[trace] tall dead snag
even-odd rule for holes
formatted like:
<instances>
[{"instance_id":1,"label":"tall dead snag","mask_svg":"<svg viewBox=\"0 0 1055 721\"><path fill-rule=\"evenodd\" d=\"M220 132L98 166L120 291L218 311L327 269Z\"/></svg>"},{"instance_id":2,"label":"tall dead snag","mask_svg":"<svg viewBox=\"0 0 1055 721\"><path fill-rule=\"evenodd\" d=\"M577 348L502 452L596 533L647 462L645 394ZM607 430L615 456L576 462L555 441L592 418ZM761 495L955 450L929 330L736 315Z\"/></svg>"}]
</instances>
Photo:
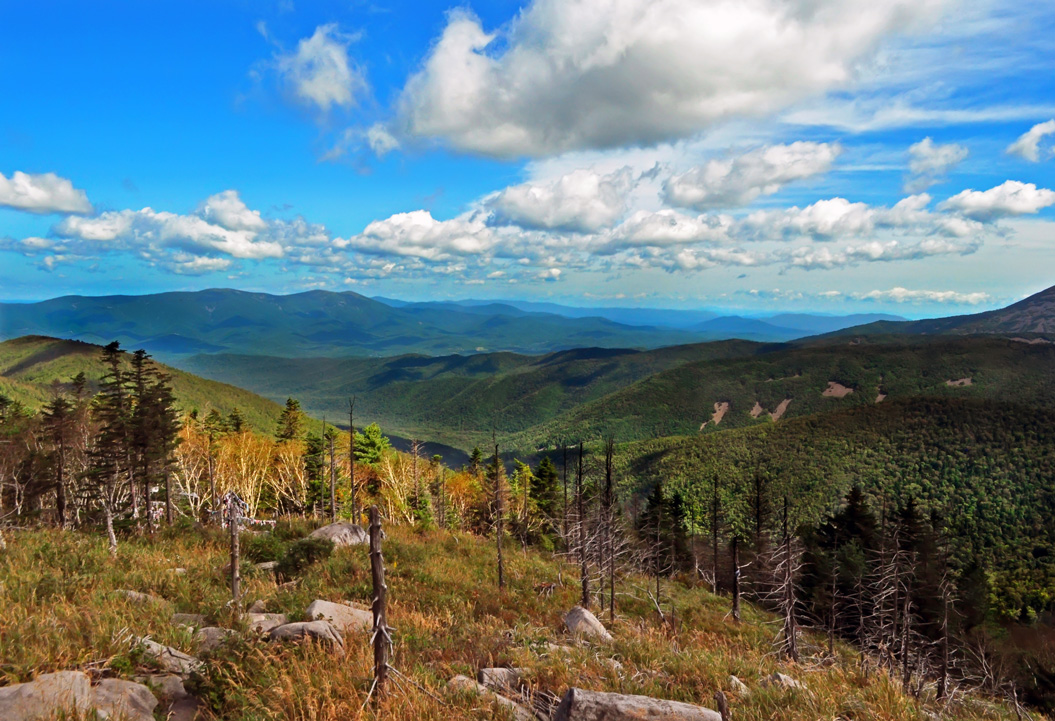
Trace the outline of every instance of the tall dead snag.
<instances>
[{"instance_id":1,"label":"tall dead snag","mask_svg":"<svg viewBox=\"0 0 1055 721\"><path fill-rule=\"evenodd\" d=\"M331 523L336 521L337 517L336 500L336 477L335 432L327 432L328 441L329 463L330 497L330 517Z\"/></svg>"},{"instance_id":2,"label":"tall dead snag","mask_svg":"<svg viewBox=\"0 0 1055 721\"><path fill-rule=\"evenodd\" d=\"M504 565L503 556L504 512L502 500L502 477L503 471L500 456L499 446L495 440L493 473L494 491L494 502L496 521L497 572L497 580L499 589L504 589Z\"/></svg>"},{"instance_id":3,"label":"tall dead snag","mask_svg":"<svg viewBox=\"0 0 1055 721\"><path fill-rule=\"evenodd\" d=\"M230 535L230 582L232 598L232 604L237 608L240 603L240 551L239 528L244 505L239 497L233 492L229 492L226 497L226 506L225 513Z\"/></svg>"},{"instance_id":4,"label":"tall dead snag","mask_svg":"<svg viewBox=\"0 0 1055 721\"><path fill-rule=\"evenodd\" d=\"M589 589L588 560L585 534L586 530L586 519L584 505L584 447L582 442L579 443L578 466L576 480L576 498L577 514L578 556L580 564L581 596L580 604L585 609L589 609L589 602L590 598Z\"/></svg>"},{"instance_id":5,"label":"tall dead snag","mask_svg":"<svg viewBox=\"0 0 1055 721\"><path fill-rule=\"evenodd\" d=\"M562 468L563 472L563 504L562 509L563 531L563 538L567 546L569 539L568 514L568 447L566 442L562 442L562 446L563 464Z\"/></svg>"},{"instance_id":6,"label":"tall dead snag","mask_svg":"<svg viewBox=\"0 0 1055 721\"><path fill-rule=\"evenodd\" d=\"M731 612L732 618L735 623L740 623L741 619L741 571L739 555L739 536L734 534L731 541L732 571L732 608Z\"/></svg>"},{"instance_id":7,"label":"tall dead snag","mask_svg":"<svg viewBox=\"0 0 1055 721\"><path fill-rule=\"evenodd\" d=\"M783 519L782 528L783 534L778 569L780 576L779 602L784 619L783 628L783 652L785 657L795 662L799 661L797 620L796 615L796 574L798 570L798 557L793 547L791 535L788 526L788 498L784 495L783 504Z\"/></svg>"},{"instance_id":8,"label":"tall dead snag","mask_svg":"<svg viewBox=\"0 0 1055 721\"><path fill-rule=\"evenodd\" d=\"M354 411L355 397L353 396L349 401L349 432L350 436L349 449L349 473L351 512L352 522L358 524L360 520L358 511L356 494L357 490L355 476L355 442Z\"/></svg>"},{"instance_id":9,"label":"tall dead snag","mask_svg":"<svg viewBox=\"0 0 1055 721\"><path fill-rule=\"evenodd\" d=\"M614 467L614 438L610 437L605 441L605 482L602 500L601 518L604 537L604 551L602 555L606 556L609 588L609 618L611 623L615 622L615 551L614 534L615 512Z\"/></svg>"},{"instance_id":10,"label":"tall dead snag","mask_svg":"<svg viewBox=\"0 0 1055 721\"><path fill-rule=\"evenodd\" d=\"M716 595L719 590L718 582L719 572L718 564L719 552L719 514L720 510L719 487L719 477L716 472L713 477L712 490L711 513L712 567L712 590Z\"/></svg>"},{"instance_id":11,"label":"tall dead snag","mask_svg":"<svg viewBox=\"0 0 1055 721\"><path fill-rule=\"evenodd\" d=\"M369 531L371 567L373 590L372 608L373 618L373 631L372 642L374 654L374 679L372 692L376 692L379 696L383 694L388 670L388 660L391 643L386 613L387 589L384 576L385 572L382 545L383 534L378 506L371 506L369 510Z\"/></svg>"}]
</instances>

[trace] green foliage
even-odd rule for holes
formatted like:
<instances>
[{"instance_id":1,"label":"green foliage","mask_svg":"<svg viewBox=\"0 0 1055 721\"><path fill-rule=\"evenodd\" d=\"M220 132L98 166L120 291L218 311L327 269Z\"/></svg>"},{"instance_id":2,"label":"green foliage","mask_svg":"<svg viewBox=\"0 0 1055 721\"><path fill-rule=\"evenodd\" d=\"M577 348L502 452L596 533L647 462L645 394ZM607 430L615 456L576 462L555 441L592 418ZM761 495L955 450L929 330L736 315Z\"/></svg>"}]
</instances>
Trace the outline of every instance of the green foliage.
<instances>
[{"instance_id":1,"label":"green foliage","mask_svg":"<svg viewBox=\"0 0 1055 721\"><path fill-rule=\"evenodd\" d=\"M328 558L334 550L334 543L327 539L307 537L297 540L289 544L279 561L276 571L280 577L291 579L301 574L309 567L319 561Z\"/></svg>"},{"instance_id":2,"label":"green foliage","mask_svg":"<svg viewBox=\"0 0 1055 721\"><path fill-rule=\"evenodd\" d=\"M377 423L372 423L355 433L355 453L357 461L370 464L377 464L391 446L390 440L382 434L381 429Z\"/></svg>"},{"instance_id":3,"label":"green foliage","mask_svg":"<svg viewBox=\"0 0 1055 721\"><path fill-rule=\"evenodd\" d=\"M38 411L52 398L56 389L77 398L84 398L99 391L101 381L107 370L100 358L101 347L87 343L34 336L0 342L0 393L24 408ZM159 371L167 377L179 410L185 413L197 408L199 415L206 415L210 409L227 415L237 408L250 428L258 432L271 432L281 408L274 403L246 390L200 377L162 364L156 364ZM130 355L122 353L119 357L122 370L130 365Z\"/></svg>"},{"instance_id":4,"label":"green foliage","mask_svg":"<svg viewBox=\"0 0 1055 721\"><path fill-rule=\"evenodd\" d=\"M1043 550L1055 547L1055 491L1050 480L1055 474L1055 413L981 400L913 399L860 406L840 412L691 438L670 437L621 447L621 476L638 492L645 492L662 479L667 493L682 493L689 518L707 519L713 479L719 478L723 532L732 529L746 539L754 535L756 510L753 499L759 474L768 479L764 496L774 500L786 495L791 499L792 527L821 524L855 484L861 487L873 509L902 509L911 499L925 518L937 513L940 533L950 540L950 564L961 573L975 565L989 570L990 614L1003 619L1027 618L1055 607L1055 557ZM764 520L763 531L773 530L771 514Z\"/></svg>"},{"instance_id":5,"label":"green foliage","mask_svg":"<svg viewBox=\"0 0 1055 721\"><path fill-rule=\"evenodd\" d=\"M243 556L251 562L256 563L279 561L285 554L287 550L287 543L271 532L263 532L251 534L243 534L240 547Z\"/></svg>"}]
</instances>

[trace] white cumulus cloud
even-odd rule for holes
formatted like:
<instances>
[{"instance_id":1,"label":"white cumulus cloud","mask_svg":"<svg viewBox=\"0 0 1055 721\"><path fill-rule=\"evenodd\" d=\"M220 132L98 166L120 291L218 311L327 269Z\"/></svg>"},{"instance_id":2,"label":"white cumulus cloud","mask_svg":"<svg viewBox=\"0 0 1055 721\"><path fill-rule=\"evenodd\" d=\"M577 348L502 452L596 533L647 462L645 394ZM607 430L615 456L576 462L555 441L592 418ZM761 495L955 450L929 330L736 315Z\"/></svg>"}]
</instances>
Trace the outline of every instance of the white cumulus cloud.
<instances>
[{"instance_id":1,"label":"white cumulus cloud","mask_svg":"<svg viewBox=\"0 0 1055 721\"><path fill-rule=\"evenodd\" d=\"M949 198L938 207L957 211L968 217L982 221L990 221L1003 217L1034 214L1047 207L1055 205L1055 191L1037 187L1035 184L1009 180L1002 184L985 191L965 190Z\"/></svg>"},{"instance_id":2,"label":"white cumulus cloud","mask_svg":"<svg viewBox=\"0 0 1055 721\"><path fill-rule=\"evenodd\" d=\"M486 199L484 205L494 213L494 223L501 225L517 225L525 228L559 230L578 232L592 232L614 225L626 211L627 196L633 187L634 177L629 167L607 174L601 174L589 169L580 169L551 180L534 182L508 187Z\"/></svg>"},{"instance_id":3,"label":"white cumulus cloud","mask_svg":"<svg viewBox=\"0 0 1055 721\"><path fill-rule=\"evenodd\" d=\"M906 191L919 192L941 181L953 169L966 159L969 152L967 148L956 143L936 144L929 136L909 147L909 169L913 177L906 183Z\"/></svg>"},{"instance_id":4,"label":"white cumulus cloud","mask_svg":"<svg viewBox=\"0 0 1055 721\"><path fill-rule=\"evenodd\" d=\"M454 11L419 72L408 80L398 104L399 117L409 135L442 140L460 149L497 157L540 156L566 151L653 144L688 137L729 118L766 115L805 98L851 84L858 62L871 56L886 37L909 31L937 17L946 0L532 0L508 27L489 33L468 11Z\"/></svg>"},{"instance_id":5,"label":"white cumulus cloud","mask_svg":"<svg viewBox=\"0 0 1055 721\"><path fill-rule=\"evenodd\" d=\"M841 151L837 144L808 142L799 142L784 145L766 146L729 159L715 159L682 174L671 177L664 184L664 198L671 205L701 210L745 206L761 196L774 194L788 183L827 172Z\"/></svg>"},{"instance_id":6,"label":"white cumulus cloud","mask_svg":"<svg viewBox=\"0 0 1055 721\"><path fill-rule=\"evenodd\" d=\"M1046 136L1055 135L1055 119L1034 125L1030 130L1023 134L1014 142L1007 147L1006 152L1010 154L1015 155L1032 162L1040 162L1040 143Z\"/></svg>"},{"instance_id":7,"label":"white cumulus cloud","mask_svg":"<svg viewBox=\"0 0 1055 721\"><path fill-rule=\"evenodd\" d=\"M983 292L970 292L966 293L949 290L942 291L930 290L912 290L901 287L895 287L888 290L874 290L866 292L851 293L850 296L858 300L864 300L901 303L933 303L967 305L977 305L990 301L992 296Z\"/></svg>"},{"instance_id":8,"label":"white cumulus cloud","mask_svg":"<svg viewBox=\"0 0 1055 721\"><path fill-rule=\"evenodd\" d=\"M368 87L364 71L349 57L348 48L350 39L341 33L335 24L319 25L312 36L300 40L295 50L276 56L276 67L295 95L302 102L326 112L333 106L350 107L357 103L357 96L365 92Z\"/></svg>"},{"instance_id":9,"label":"white cumulus cloud","mask_svg":"<svg viewBox=\"0 0 1055 721\"><path fill-rule=\"evenodd\" d=\"M78 214L91 213L93 209L84 190L74 188L72 182L53 173L31 174L16 170L9 179L0 172L0 206L33 213L45 214L52 213Z\"/></svg>"}]
</instances>

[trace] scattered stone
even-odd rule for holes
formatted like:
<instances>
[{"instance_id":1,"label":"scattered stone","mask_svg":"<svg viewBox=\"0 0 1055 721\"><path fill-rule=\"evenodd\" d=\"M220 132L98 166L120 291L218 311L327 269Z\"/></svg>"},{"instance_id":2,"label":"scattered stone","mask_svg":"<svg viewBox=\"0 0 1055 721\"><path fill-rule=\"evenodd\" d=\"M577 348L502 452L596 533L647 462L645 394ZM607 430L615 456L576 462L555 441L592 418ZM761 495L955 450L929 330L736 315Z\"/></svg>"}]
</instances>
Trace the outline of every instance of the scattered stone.
<instances>
[{"instance_id":1,"label":"scattered stone","mask_svg":"<svg viewBox=\"0 0 1055 721\"><path fill-rule=\"evenodd\" d=\"M728 682L730 689L739 696L745 697L750 695L750 690L736 675L730 675Z\"/></svg>"},{"instance_id":2,"label":"scattered stone","mask_svg":"<svg viewBox=\"0 0 1055 721\"><path fill-rule=\"evenodd\" d=\"M373 612L366 611L347 605L320 600L316 600L307 607L306 614L312 620L322 619L329 622L341 632L367 631L373 629Z\"/></svg>"},{"instance_id":3,"label":"scattered stone","mask_svg":"<svg viewBox=\"0 0 1055 721\"><path fill-rule=\"evenodd\" d=\"M588 637L605 641L611 641L612 637L599 620L589 611L579 606L575 606L565 615L564 620L567 629L574 635L580 637Z\"/></svg>"},{"instance_id":4,"label":"scattered stone","mask_svg":"<svg viewBox=\"0 0 1055 721\"><path fill-rule=\"evenodd\" d=\"M289 623L289 619L285 614L269 613L245 613L242 617L248 624L251 631L258 633L266 633L275 628Z\"/></svg>"},{"instance_id":5,"label":"scattered stone","mask_svg":"<svg viewBox=\"0 0 1055 721\"><path fill-rule=\"evenodd\" d=\"M274 571L278 565L278 561L268 561L254 564L254 568L258 570L263 572Z\"/></svg>"},{"instance_id":6,"label":"scattered stone","mask_svg":"<svg viewBox=\"0 0 1055 721\"><path fill-rule=\"evenodd\" d=\"M524 674L524 670L519 668L481 668L477 674L477 679L478 683L490 689L497 691L509 690L510 691L516 691L522 684L522 679Z\"/></svg>"},{"instance_id":7,"label":"scattered stone","mask_svg":"<svg viewBox=\"0 0 1055 721\"><path fill-rule=\"evenodd\" d=\"M140 683L145 683L151 688L155 689L161 698L172 701L182 699L188 695L186 691L181 678L174 674L156 674L152 675L135 677L137 678L133 679Z\"/></svg>"},{"instance_id":8,"label":"scattered stone","mask_svg":"<svg viewBox=\"0 0 1055 721\"><path fill-rule=\"evenodd\" d=\"M550 642L546 642L542 648L542 652L553 654L565 654L572 653L576 650L569 646L557 644Z\"/></svg>"},{"instance_id":9,"label":"scattered stone","mask_svg":"<svg viewBox=\"0 0 1055 721\"><path fill-rule=\"evenodd\" d=\"M220 646L228 637L234 633L232 630L219 627L203 627L196 632L194 639L198 645L198 649L203 653L210 653Z\"/></svg>"},{"instance_id":10,"label":"scattered stone","mask_svg":"<svg viewBox=\"0 0 1055 721\"><path fill-rule=\"evenodd\" d=\"M702 707L680 702L663 700L642 696L588 691L572 687L566 692L554 716L553 721L637 721L641 719L652 721L721 721L721 716L718 712Z\"/></svg>"},{"instance_id":11,"label":"scattered stone","mask_svg":"<svg viewBox=\"0 0 1055 721\"><path fill-rule=\"evenodd\" d=\"M125 598L136 603L163 604L168 602L164 599L153 595L132 590L122 589L113 591L115 594Z\"/></svg>"},{"instance_id":12,"label":"scattered stone","mask_svg":"<svg viewBox=\"0 0 1055 721\"><path fill-rule=\"evenodd\" d=\"M85 673L74 671L63 671L39 676L31 682L15 684L0 688L0 719L7 721L45 721L66 712L87 713L91 707L92 694L89 677Z\"/></svg>"},{"instance_id":13,"label":"scattered stone","mask_svg":"<svg viewBox=\"0 0 1055 721\"><path fill-rule=\"evenodd\" d=\"M251 604L247 609L247 613L254 614L266 613L266 604L263 600L259 599Z\"/></svg>"},{"instance_id":14,"label":"scattered stone","mask_svg":"<svg viewBox=\"0 0 1055 721\"><path fill-rule=\"evenodd\" d=\"M350 546L366 544L370 541L367 532L358 525L346 522L338 522L316 529L308 537L326 539L331 541L337 546Z\"/></svg>"},{"instance_id":15,"label":"scattered stone","mask_svg":"<svg viewBox=\"0 0 1055 721\"><path fill-rule=\"evenodd\" d=\"M180 567L176 567L169 570L176 575L186 575L187 569Z\"/></svg>"},{"instance_id":16,"label":"scattered stone","mask_svg":"<svg viewBox=\"0 0 1055 721\"><path fill-rule=\"evenodd\" d=\"M112 678L105 679L93 689L93 704L99 719L120 719L120 721L154 721L153 709L158 705L158 701L146 686L134 682Z\"/></svg>"},{"instance_id":17,"label":"scattered stone","mask_svg":"<svg viewBox=\"0 0 1055 721\"><path fill-rule=\"evenodd\" d=\"M774 687L785 690L806 690L806 686L800 682L784 674L775 671L771 676L766 677L761 681L761 685L765 687Z\"/></svg>"},{"instance_id":18,"label":"scattered stone","mask_svg":"<svg viewBox=\"0 0 1055 721\"><path fill-rule=\"evenodd\" d=\"M159 644L147 638L142 638L140 642L146 654L157 661L165 672L183 675L188 675L195 670L200 667L201 663L198 659L173 648Z\"/></svg>"},{"instance_id":19,"label":"scattered stone","mask_svg":"<svg viewBox=\"0 0 1055 721\"><path fill-rule=\"evenodd\" d=\"M457 675L449 681L447 687L451 693L471 693L498 705L509 712L516 721L535 721L536 717L533 713L519 704L499 694L463 675Z\"/></svg>"},{"instance_id":20,"label":"scattered stone","mask_svg":"<svg viewBox=\"0 0 1055 721\"><path fill-rule=\"evenodd\" d=\"M167 718L167 721L195 721L198 717L199 700L192 696L187 696L176 701L170 706Z\"/></svg>"},{"instance_id":21,"label":"scattered stone","mask_svg":"<svg viewBox=\"0 0 1055 721\"><path fill-rule=\"evenodd\" d=\"M308 638L331 643L342 650L344 645L342 634L328 621L315 621L291 623L279 626L271 630L268 635L269 639L273 641L296 641L301 639Z\"/></svg>"},{"instance_id":22,"label":"scattered stone","mask_svg":"<svg viewBox=\"0 0 1055 721\"><path fill-rule=\"evenodd\" d=\"M185 613L174 613L170 621L174 624L187 626L191 628L200 628L206 625L206 621L205 616L201 614Z\"/></svg>"}]
</instances>

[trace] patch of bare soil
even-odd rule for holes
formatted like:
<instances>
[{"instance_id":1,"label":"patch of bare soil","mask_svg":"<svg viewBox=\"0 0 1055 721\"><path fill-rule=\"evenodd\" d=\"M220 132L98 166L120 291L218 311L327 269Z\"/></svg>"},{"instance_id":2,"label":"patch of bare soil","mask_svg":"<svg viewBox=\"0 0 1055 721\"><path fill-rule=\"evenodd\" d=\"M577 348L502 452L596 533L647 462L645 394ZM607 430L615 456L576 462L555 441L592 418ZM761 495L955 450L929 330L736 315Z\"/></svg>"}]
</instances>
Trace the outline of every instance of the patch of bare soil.
<instances>
[{"instance_id":1,"label":"patch of bare soil","mask_svg":"<svg viewBox=\"0 0 1055 721\"><path fill-rule=\"evenodd\" d=\"M879 403L886 399L888 395L882 392L878 392L875 401L875 403Z\"/></svg>"},{"instance_id":2,"label":"patch of bare soil","mask_svg":"<svg viewBox=\"0 0 1055 721\"><path fill-rule=\"evenodd\" d=\"M763 407L756 401L755 405L750 412L751 418L758 418L764 411Z\"/></svg>"},{"instance_id":3,"label":"patch of bare soil","mask_svg":"<svg viewBox=\"0 0 1055 721\"><path fill-rule=\"evenodd\" d=\"M780 419L785 413L792 399L784 399L770 415L771 415L772 420L776 421Z\"/></svg>"},{"instance_id":4,"label":"patch of bare soil","mask_svg":"<svg viewBox=\"0 0 1055 721\"><path fill-rule=\"evenodd\" d=\"M960 387L969 386L973 385L973 379L969 377L959 379L955 380L947 380L946 385L950 387Z\"/></svg>"},{"instance_id":5,"label":"patch of bare soil","mask_svg":"<svg viewBox=\"0 0 1055 721\"><path fill-rule=\"evenodd\" d=\"M842 398L854 392L852 388L847 387L835 381L829 381L826 389L822 392L822 396L827 397Z\"/></svg>"},{"instance_id":6,"label":"patch of bare soil","mask_svg":"<svg viewBox=\"0 0 1055 721\"><path fill-rule=\"evenodd\" d=\"M718 426L730 408L730 402L716 402L714 405L714 412L710 421L705 421L700 427L701 432L710 422Z\"/></svg>"}]
</instances>

